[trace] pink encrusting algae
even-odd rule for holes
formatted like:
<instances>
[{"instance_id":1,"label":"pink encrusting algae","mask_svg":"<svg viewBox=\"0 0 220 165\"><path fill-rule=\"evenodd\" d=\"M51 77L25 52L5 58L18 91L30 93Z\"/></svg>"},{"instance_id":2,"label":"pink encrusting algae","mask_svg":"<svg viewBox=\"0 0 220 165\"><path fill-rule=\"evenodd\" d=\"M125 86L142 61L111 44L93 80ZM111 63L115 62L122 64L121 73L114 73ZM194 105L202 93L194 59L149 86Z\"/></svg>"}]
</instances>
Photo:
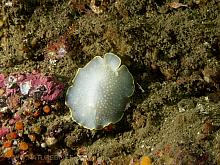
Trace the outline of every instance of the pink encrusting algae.
<instances>
[{"instance_id":1,"label":"pink encrusting algae","mask_svg":"<svg viewBox=\"0 0 220 165\"><path fill-rule=\"evenodd\" d=\"M31 73L33 74L25 74L24 73L23 78L24 79L18 80L19 87L20 86L26 82L30 82L31 87L30 85L29 95L33 95L37 92L42 92L41 99L41 100L48 101L52 101L56 99L62 92L64 88L64 86L63 84L59 82L54 80L53 77L49 76L45 76L39 73L34 73L36 74ZM40 90L42 89L43 91Z\"/></svg>"},{"instance_id":2,"label":"pink encrusting algae","mask_svg":"<svg viewBox=\"0 0 220 165\"><path fill-rule=\"evenodd\" d=\"M10 129L9 131L9 128L3 126L3 127L0 128L0 138L4 136L8 133L9 133Z\"/></svg>"},{"instance_id":3,"label":"pink encrusting algae","mask_svg":"<svg viewBox=\"0 0 220 165\"><path fill-rule=\"evenodd\" d=\"M63 92L64 86L61 82L56 81L52 76L47 76L40 73L34 72L36 73L28 73L22 74L10 75L6 77L2 74L0 74L0 88L5 88L5 94L8 96L16 93L19 92L23 95L36 96L43 101L53 101L57 99L61 94Z\"/></svg>"}]
</instances>

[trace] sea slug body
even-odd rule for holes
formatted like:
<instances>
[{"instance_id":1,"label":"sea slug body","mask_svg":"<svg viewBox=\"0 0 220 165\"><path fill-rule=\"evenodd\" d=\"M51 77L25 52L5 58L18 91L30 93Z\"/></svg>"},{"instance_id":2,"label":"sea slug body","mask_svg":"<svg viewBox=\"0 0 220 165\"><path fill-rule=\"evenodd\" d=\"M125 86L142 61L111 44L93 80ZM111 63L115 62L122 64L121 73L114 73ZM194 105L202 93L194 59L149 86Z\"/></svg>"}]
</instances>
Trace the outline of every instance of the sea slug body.
<instances>
[{"instance_id":1,"label":"sea slug body","mask_svg":"<svg viewBox=\"0 0 220 165\"><path fill-rule=\"evenodd\" d=\"M79 68L75 77L73 80L73 85L69 87L67 91L66 100L66 105L70 108L72 117L74 121L88 129L101 129L106 126L112 123L114 124L119 121L122 117L124 113L125 108L130 96L134 93L134 82L133 77L125 65L120 66L121 64L121 59L116 55L112 53L106 53L103 59L99 56L94 57L85 67Z\"/></svg>"}]
</instances>

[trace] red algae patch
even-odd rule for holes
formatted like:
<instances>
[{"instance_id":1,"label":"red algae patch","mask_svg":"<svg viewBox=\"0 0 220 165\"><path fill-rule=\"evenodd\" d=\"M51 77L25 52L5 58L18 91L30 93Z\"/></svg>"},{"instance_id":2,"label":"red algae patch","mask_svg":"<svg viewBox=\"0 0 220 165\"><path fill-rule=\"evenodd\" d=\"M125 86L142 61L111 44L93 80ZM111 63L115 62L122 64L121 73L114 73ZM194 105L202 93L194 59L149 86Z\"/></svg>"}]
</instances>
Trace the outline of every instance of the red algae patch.
<instances>
[{"instance_id":1,"label":"red algae patch","mask_svg":"<svg viewBox=\"0 0 220 165\"><path fill-rule=\"evenodd\" d=\"M0 137L2 137L6 135L8 132L9 134L9 128L5 127L1 127L3 128L0 128Z\"/></svg>"},{"instance_id":2,"label":"red algae patch","mask_svg":"<svg viewBox=\"0 0 220 165\"><path fill-rule=\"evenodd\" d=\"M54 77L45 75L37 72L33 72L33 73L16 74L12 74L8 76L4 76L2 73L0 76L0 88L6 91L5 95L8 96L12 97L13 101L16 95L12 94L19 93L26 96L26 95L34 97L39 99L43 101L52 101L56 100L62 93L64 88L64 84L54 79ZM18 105L17 104L14 100L12 105L13 107Z\"/></svg>"},{"instance_id":3,"label":"red algae patch","mask_svg":"<svg viewBox=\"0 0 220 165\"><path fill-rule=\"evenodd\" d=\"M50 121L50 115L54 115L58 111L53 111L59 101L59 97L62 96L64 85L51 76L47 76L36 72L31 73L19 74L14 74L6 75L0 74L0 125L1 123L0 132L0 142L1 144L0 151L3 157L7 158L9 162L25 163L28 160L33 160L37 159L30 156L32 155L44 155L44 152L48 153L47 148L46 142L45 142L47 138L56 139L53 141L57 141L56 137L54 137L47 132L47 122L44 122L44 120Z\"/></svg>"}]
</instances>

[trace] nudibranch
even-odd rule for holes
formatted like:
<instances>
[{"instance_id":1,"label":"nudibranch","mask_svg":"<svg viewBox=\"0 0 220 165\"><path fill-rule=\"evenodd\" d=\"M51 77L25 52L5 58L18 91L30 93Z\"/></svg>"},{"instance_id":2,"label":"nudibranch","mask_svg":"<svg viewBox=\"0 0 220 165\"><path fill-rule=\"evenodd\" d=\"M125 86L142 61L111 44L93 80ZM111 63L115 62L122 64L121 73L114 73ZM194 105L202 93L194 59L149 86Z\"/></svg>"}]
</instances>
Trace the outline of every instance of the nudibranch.
<instances>
[{"instance_id":1,"label":"nudibranch","mask_svg":"<svg viewBox=\"0 0 220 165\"><path fill-rule=\"evenodd\" d=\"M73 81L73 85L68 88L66 96L66 104L71 111L71 115L74 121L86 128L93 130L101 129L110 124L114 124L121 120L123 115L130 96L134 93L135 88L133 76L125 65L121 65L121 59L116 55L112 53L106 53L103 58L99 56L94 57L91 61L82 68L79 68Z\"/></svg>"}]
</instances>

